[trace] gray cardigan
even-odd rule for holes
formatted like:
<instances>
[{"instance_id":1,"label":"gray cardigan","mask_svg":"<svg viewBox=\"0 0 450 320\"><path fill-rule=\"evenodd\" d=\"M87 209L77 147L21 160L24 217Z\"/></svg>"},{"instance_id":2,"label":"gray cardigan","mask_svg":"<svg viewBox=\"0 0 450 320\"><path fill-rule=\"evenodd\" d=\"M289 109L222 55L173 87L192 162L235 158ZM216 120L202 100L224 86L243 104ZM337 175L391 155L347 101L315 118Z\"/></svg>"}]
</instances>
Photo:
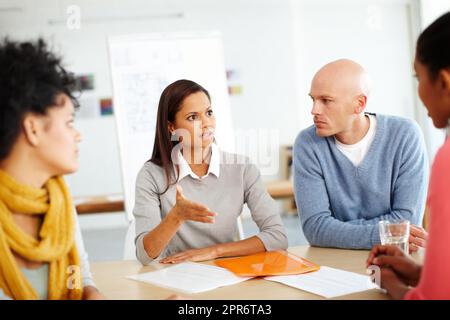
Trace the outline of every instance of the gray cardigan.
<instances>
[{"instance_id":1,"label":"gray cardigan","mask_svg":"<svg viewBox=\"0 0 450 320\"><path fill-rule=\"evenodd\" d=\"M188 249L208 247L220 243L234 242L237 231L237 219L241 214L244 204L248 205L253 219L260 231L256 236L261 240L267 250L286 249L288 244L283 224L274 201L268 193L262 181L258 168L245 157L220 151L220 176L210 174L200 180L189 175L184 177L178 182L181 186L184 194L189 200L203 204L218 214L213 224L190 221L185 221L159 257L165 257ZM153 261L148 255L143 246L143 238L150 231L155 228L174 206L176 202L176 188L173 184L166 193L159 195L166 188L166 180L163 168L151 162L147 162L140 171L137 177L136 186L134 214L136 221L136 255L139 261L145 265Z\"/></svg>"}]
</instances>

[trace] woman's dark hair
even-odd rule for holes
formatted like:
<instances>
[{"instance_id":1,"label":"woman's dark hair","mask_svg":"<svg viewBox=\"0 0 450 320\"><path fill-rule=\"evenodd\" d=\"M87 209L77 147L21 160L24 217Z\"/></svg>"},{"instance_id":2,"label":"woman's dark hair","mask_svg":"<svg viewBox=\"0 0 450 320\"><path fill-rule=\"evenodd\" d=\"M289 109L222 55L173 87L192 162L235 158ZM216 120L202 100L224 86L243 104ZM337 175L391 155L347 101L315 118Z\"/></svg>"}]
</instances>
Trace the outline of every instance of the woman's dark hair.
<instances>
[{"instance_id":1,"label":"woman's dark hair","mask_svg":"<svg viewBox=\"0 0 450 320\"><path fill-rule=\"evenodd\" d=\"M162 167L163 167L166 177L167 187L161 194L165 193L171 185L176 183L178 179L176 179L171 183L170 179L170 175L173 163L171 158L172 148L180 142L176 141L172 141L168 127L169 123L174 123L175 117L181 106L185 98L192 94L199 92L203 92L211 101L210 96L207 90L198 84L192 81L183 79L175 82L166 87L162 93L159 102L157 116L156 132L155 136L153 152L150 161Z\"/></svg>"},{"instance_id":2,"label":"woman's dark hair","mask_svg":"<svg viewBox=\"0 0 450 320\"><path fill-rule=\"evenodd\" d=\"M15 42L4 38L0 43L0 160L7 157L21 132L22 120L27 113L45 115L49 108L56 105L56 97L63 92L76 103L71 91L75 83L73 76L66 71L61 65L61 59L50 52L42 38L34 42Z\"/></svg>"},{"instance_id":3,"label":"woman's dark hair","mask_svg":"<svg viewBox=\"0 0 450 320\"><path fill-rule=\"evenodd\" d=\"M419 62L426 66L432 79L436 79L437 76L440 70L450 67L450 12L447 12L435 21L422 32L417 41L416 56Z\"/></svg>"}]
</instances>

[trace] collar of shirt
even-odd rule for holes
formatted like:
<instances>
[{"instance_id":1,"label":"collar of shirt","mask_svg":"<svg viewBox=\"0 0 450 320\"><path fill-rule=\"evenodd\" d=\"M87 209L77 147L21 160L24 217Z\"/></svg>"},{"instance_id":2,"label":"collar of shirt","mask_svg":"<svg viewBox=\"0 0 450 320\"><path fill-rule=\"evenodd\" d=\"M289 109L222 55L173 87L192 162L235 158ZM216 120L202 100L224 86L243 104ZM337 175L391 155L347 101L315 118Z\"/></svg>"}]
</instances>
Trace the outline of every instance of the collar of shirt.
<instances>
[{"instance_id":1,"label":"collar of shirt","mask_svg":"<svg viewBox=\"0 0 450 320\"><path fill-rule=\"evenodd\" d=\"M334 135L335 144L344 149L353 150L355 150L362 147L367 145L371 140L374 137L376 128L376 119L373 115L369 114L367 114L367 115L369 119L369 129L365 136L359 141L357 143L349 145L343 143L336 139Z\"/></svg>"},{"instance_id":2,"label":"collar of shirt","mask_svg":"<svg viewBox=\"0 0 450 320\"><path fill-rule=\"evenodd\" d=\"M178 179L179 181L185 177L189 175L193 178L199 180L206 178L210 173L214 174L218 179L220 172L220 154L218 146L214 142L211 146L211 157L209 166L208 171L203 177L200 177L193 172L185 158L183 156L180 149L177 153L177 161L179 168L179 175Z\"/></svg>"}]
</instances>

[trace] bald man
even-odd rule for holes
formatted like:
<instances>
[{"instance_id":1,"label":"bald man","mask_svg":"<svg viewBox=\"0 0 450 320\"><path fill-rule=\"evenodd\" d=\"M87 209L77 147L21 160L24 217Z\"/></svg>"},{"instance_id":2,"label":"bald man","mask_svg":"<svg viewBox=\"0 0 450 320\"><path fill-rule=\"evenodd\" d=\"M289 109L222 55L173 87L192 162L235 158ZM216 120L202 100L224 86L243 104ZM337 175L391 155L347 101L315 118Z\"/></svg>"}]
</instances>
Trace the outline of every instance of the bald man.
<instances>
[{"instance_id":1,"label":"bald man","mask_svg":"<svg viewBox=\"0 0 450 320\"><path fill-rule=\"evenodd\" d=\"M403 118L365 112L370 90L369 78L363 68L355 62L348 60L339 60L330 63L321 68L313 78L310 93L313 103L312 112L314 125L300 132L295 142L293 158L295 197L304 233L311 245L317 246L356 249L369 249L380 242L378 221L388 219L406 219L415 225L421 225L428 180L428 165L423 136L416 122ZM413 252L420 246L424 246L427 234L421 227L414 225L411 229L410 248Z\"/></svg>"}]
</instances>

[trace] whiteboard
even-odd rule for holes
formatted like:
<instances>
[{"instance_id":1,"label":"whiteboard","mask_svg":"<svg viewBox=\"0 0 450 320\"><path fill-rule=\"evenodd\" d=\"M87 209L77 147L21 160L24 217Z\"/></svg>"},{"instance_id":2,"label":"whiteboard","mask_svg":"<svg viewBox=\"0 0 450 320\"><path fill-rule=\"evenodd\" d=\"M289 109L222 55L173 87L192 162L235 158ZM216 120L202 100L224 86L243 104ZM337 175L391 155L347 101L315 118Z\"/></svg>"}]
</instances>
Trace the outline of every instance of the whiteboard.
<instances>
[{"instance_id":1,"label":"whiteboard","mask_svg":"<svg viewBox=\"0 0 450 320\"><path fill-rule=\"evenodd\" d=\"M113 36L108 37L109 62L111 71L113 90L114 112L119 148L126 215L129 221L133 220L132 210L134 205L135 183L137 174L147 160L151 158L155 134L157 110L160 96L164 88L171 83L180 79L187 79L197 82L209 91L216 118L216 136L222 150L234 152L234 139L229 98L228 94L223 45L220 34L216 32L203 33L155 33L135 35Z\"/></svg>"}]
</instances>

